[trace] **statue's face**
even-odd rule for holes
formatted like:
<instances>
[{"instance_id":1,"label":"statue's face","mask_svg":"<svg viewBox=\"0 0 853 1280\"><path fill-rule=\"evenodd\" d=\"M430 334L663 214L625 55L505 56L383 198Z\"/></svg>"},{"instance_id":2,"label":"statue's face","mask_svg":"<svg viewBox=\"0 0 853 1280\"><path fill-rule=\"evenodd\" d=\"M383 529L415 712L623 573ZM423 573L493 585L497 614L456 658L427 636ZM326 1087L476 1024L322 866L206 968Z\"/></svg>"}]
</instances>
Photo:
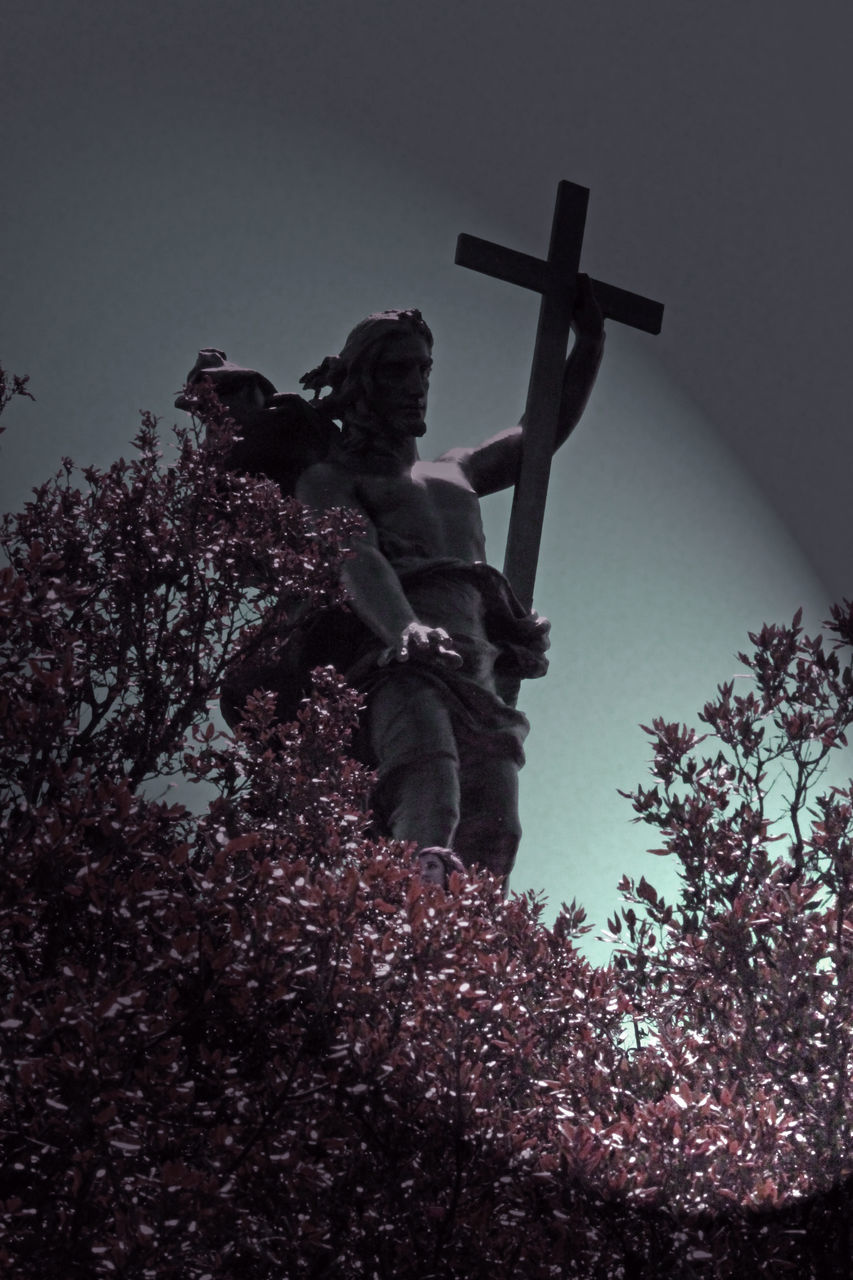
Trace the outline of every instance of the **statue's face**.
<instances>
[{"instance_id":1,"label":"statue's face","mask_svg":"<svg viewBox=\"0 0 853 1280\"><path fill-rule=\"evenodd\" d=\"M384 342L375 359L372 370L373 383L370 410L394 432L411 436L422 436L426 430L425 416L432 359L429 345L423 336L409 332L404 332L391 336Z\"/></svg>"}]
</instances>

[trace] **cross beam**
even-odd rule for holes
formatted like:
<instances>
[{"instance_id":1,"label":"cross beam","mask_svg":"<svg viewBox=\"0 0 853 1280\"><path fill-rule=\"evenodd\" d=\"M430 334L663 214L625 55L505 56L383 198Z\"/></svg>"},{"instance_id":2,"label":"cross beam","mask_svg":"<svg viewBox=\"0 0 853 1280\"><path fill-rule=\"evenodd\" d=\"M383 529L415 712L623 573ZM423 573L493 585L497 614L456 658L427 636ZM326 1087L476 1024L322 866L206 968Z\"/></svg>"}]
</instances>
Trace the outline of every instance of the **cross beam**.
<instances>
[{"instance_id":1,"label":"cross beam","mask_svg":"<svg viewBox=\"0 0 853 1280\"><path fill-rule=\"evenodd\" d=\"M458 237L455 263L542 294L526 407L521 466L515 488L504 567L505 574L524 607L531 608L549 477L558 421L564 371L589 194L589 189L567 181L559 182L547 260L542 260L463 233ZM661 330L663 305L593 279L592 288L604 316L656 335Z\"/></svg>"}]
</instances>

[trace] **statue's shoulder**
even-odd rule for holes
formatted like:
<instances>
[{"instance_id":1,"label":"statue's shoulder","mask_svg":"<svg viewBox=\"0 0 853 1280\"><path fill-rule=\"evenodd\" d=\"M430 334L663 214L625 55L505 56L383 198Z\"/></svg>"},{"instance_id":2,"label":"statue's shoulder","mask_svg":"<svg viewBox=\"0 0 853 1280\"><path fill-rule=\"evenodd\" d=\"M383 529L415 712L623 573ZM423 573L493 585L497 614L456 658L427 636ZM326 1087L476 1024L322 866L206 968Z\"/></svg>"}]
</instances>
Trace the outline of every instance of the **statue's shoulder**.
<instances>
[{"instance_id":1,"label":"statue's shoulder","mask_svg":"<svg viewBox=\"0 0 853 1280\"><path fill-rule=\"evenodd\" d=\"M300 473L295 489L296 496L305 503L321 508L359 504L360 496L359 476L336 453L333 447L325 457L312 463Z\"/></svg>"},{"instance_id":2,"label":"statue's shoulder","mask_svg":"<svg viewBox=\"0 0 853 1280\"><path fill-rule=\"evenodd\" d=\"M471 447L462 446L449 449L437 456L434 460L435 463L457 465L465 465L474 451Z\"/></svg>"}]
</instances>

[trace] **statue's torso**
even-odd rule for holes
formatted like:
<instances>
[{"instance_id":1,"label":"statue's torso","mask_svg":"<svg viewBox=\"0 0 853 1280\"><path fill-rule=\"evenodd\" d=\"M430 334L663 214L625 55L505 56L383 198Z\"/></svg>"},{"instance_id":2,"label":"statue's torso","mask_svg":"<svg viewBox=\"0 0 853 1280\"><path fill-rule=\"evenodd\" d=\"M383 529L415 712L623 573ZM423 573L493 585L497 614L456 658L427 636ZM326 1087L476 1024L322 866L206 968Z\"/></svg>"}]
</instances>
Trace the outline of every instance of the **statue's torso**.
<instances>
[{"instance_id":1,"label":"statue's torso","mask_svg":"<svg viewBox=\"0 0 853 1280\"><path fill-rule=\"evenodd\" d=\"M485 560L485 544L479 500L458 463L451 461L417 461L410 470L397 475L380 475L365 471L356 472L351 479L353 497L372 522L381 550L393 567L410 570L417 562L458 561L468 564ZM455 575L430 574L407 581L406 594L418 618L426 624L443 627L452 635L464 657L465 671L485 687L493 687L493 662L496 651L486 635L481 594L475 582Z\"/></svg>"},{"instance_id":2,"label":"statue's torso","mask_svg":"<svg viewBox=\"0 0 853 1280\"><path fill-rule=\"evenodd\" d=\"M398 475L379 475L369 472L356 472L352 478L352 491L357 503L366 513L375 527L381 549L392 564L402 560L451 558L468 563L485 560L485 542L478 498L458 463L451 461L417 461L412 468Z\"/></svg>"}]
</instances>

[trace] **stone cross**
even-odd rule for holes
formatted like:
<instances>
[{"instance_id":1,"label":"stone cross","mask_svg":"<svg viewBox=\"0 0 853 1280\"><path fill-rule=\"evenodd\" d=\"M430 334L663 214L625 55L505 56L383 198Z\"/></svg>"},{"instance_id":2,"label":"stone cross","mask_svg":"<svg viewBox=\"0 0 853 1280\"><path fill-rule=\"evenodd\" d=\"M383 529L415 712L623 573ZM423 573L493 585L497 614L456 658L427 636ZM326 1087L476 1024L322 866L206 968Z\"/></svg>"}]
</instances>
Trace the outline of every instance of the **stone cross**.
<instances>
[{"instance_id":1,"label":"stone cross","mask_svg":"<svg viewBox=\"0 0 853 1280\"><path fill-rule=\"evenodd\" d=\"M562 180L558 186L548 257L545 261L463 233L458 237L455 263L538 292L542 294L526 408L521 468L515 488L503 571L524 607L531 609L551 462L553 452L589 192L587 188ZM604 316L656 335L661 330L663 305L593 279L592 288Z\"/></svg>"}]
</instances>

